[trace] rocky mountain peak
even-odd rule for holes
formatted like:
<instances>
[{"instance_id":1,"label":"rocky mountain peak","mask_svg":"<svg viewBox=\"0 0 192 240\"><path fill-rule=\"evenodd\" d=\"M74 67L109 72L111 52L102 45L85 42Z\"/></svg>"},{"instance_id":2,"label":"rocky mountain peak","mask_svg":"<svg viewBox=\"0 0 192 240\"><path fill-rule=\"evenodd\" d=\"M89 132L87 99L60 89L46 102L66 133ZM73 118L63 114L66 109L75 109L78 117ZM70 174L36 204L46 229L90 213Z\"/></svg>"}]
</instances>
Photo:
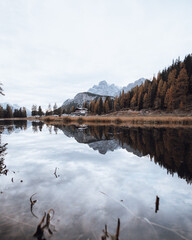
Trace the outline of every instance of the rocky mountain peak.
<instances>
[{"instance_id":1,"label":"rocky mountain peak","mask_svg":"<svg viewBox=\"0 0 192 240\"><path fill-rule=\"evenodd\" d=\"M94 85L93 87L88 90L88 92L95 94L108 96L112 96L114 97L118 95L120 90L121 89L117 86L113 84L108 84L106 80L101 80L103 81L100 81L98 85Z\"/></svg>"}]
</instances>

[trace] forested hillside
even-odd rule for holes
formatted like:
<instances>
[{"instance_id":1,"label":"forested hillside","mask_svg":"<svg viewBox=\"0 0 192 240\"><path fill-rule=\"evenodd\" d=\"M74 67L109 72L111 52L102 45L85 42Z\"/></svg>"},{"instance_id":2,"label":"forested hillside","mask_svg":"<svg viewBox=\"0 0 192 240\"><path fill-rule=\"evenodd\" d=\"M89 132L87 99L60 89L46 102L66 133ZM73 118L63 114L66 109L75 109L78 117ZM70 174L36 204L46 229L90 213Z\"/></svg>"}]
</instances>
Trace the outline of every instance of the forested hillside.
<instances>
[{"instance_id":1,"label":"forested hillside","mask_svg":"<svg viewBox=\"0 0 192 240\"><path fill-rule=\"evenodd\" d=\"M106 98L104 103L101 98L96 101L91 102L88 107L90 112L97 114L101 114L124 109L128 109L137 110L146 109L159 110L172 111L176 109L187 111L192 110L192 54L190 54L182 61L179 59L173 62L171 66L158 73L157 77L153 77L152 81L146 80L141 86L137 87L126 93L122 92L119 97L116 97L115 100L111 100L110 97ZM84 105L86 106L86 102Z\"/></svg>"}]
</instances>

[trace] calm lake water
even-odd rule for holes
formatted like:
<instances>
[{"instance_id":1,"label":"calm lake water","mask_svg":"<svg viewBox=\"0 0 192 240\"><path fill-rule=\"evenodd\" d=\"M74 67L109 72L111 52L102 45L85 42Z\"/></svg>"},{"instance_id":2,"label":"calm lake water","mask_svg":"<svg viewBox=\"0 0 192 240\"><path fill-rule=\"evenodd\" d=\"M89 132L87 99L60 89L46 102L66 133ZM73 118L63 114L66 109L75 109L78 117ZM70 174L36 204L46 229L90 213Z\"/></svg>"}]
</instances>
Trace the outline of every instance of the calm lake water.
<instances>
[{"instance_id":1,"label":"calm lake water","mask_svg":"<svg viewBox=\"0 0 192 240\"><path fill-rule=\"evenodd\" d=\"M120 230L119 239L124 240L175 239L192 239L192 129L188 128L154 128L91 126L49 126L36 122L19 122L15 123L9 122L5 124L1 121L0 130L1 134L0 157L0 240L35 239L72 240L105 239L103 230L107 227L108 236L116 234L118 218L120 222Z\"/></svg>"}]
</instances>

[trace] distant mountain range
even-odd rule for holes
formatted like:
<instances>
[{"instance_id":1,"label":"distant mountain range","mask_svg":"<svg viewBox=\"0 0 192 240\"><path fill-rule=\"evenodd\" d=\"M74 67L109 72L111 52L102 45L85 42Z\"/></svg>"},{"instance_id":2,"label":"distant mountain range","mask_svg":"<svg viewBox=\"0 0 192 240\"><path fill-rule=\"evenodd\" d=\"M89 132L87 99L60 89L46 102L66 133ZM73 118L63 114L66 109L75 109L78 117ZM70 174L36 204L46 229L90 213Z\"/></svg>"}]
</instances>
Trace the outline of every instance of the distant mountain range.
<instances>
[{"instance_id":1,"label":"distant mountain range","mask_svg":"<svg viewBox=\"0 0 192 240\"><path fill-rule=\"evenodd\" d=\"M129 91L133 88L140 85L145 82L146 79L144 78L140 78L140 79L136 81L133 83L131 83L124 87L119 87L113 84L108 84L107 81L103 80L104 81L100 81L98 85L95 85L86 92L79 93L72 99L67 99L63 104L61 107L64 108L70 108L73 106L78 107L82 107L84 102L90 103L91 101L92 100L97 99L101 96L104 101L107 96L110 96L111 98L115 98L115 97L120 95L120 93L124 90L125 93Z\"/></svg>"},{"instance_id":2,"label":"distant mountain range","mask_svg":"<svg viewBox=\"0 0 192 240\"><path fill-rule=\"evenodd\" d=\"M99 95L107 96L111 96L115 97L117 96L124 90L125 93L129 91L133 88L137 86L139 86L143 83L144 83L146 79L145 78L141 78L136 81L127 85L128 86L122 87L123 88L117 86L113 84L109 85L105 80L101 81L100 81L98 85L94 85L93 87L88 90L88 92L93 93Z\"/></svg>"},{"instance_id":3,"label":"distant mountain range","mask_svg":"<svg viewBox=\"0 0 192 240\"><path fill-rule=\"evenodd\" d=\"M15 109L18 109L23 108L17 104L12 104L5 102L4 103L0 103L0 106L4 107L3 108L3 109L7 109L6 108L8 104L12 109L13 113ZM31 116L31 111L30 110L26 108L27 116Z\"/></svg>"}]
</instances>

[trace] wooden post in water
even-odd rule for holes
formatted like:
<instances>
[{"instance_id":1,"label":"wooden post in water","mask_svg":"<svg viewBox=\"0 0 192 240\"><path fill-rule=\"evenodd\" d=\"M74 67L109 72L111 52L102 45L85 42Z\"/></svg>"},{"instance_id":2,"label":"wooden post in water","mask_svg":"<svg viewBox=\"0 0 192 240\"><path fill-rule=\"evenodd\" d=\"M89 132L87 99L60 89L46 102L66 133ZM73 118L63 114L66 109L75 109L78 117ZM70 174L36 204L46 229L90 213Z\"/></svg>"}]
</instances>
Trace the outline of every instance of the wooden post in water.
<instances>
[{"instance_id":1,"label":"wooden post in water","mask_svg":"<svg viewBox=\"0 0 192 240\"><path fill-rule=\"evenodd\" d=\"M117 226L115 239L118 240L119 239L120 229L120 219L118 217L118 221Z\"/></svg>"},{"instance_id":2,"label":"wooden post in water","mask_svg":"<svg viewBox=\"0 0 192 240\"><path fill-rule=\"evenodd\" d=\"M159 202L160 198L157 196L156 197L155 208L155 212L156 214L159 209Z\"/></svg>"}]
</instances>

